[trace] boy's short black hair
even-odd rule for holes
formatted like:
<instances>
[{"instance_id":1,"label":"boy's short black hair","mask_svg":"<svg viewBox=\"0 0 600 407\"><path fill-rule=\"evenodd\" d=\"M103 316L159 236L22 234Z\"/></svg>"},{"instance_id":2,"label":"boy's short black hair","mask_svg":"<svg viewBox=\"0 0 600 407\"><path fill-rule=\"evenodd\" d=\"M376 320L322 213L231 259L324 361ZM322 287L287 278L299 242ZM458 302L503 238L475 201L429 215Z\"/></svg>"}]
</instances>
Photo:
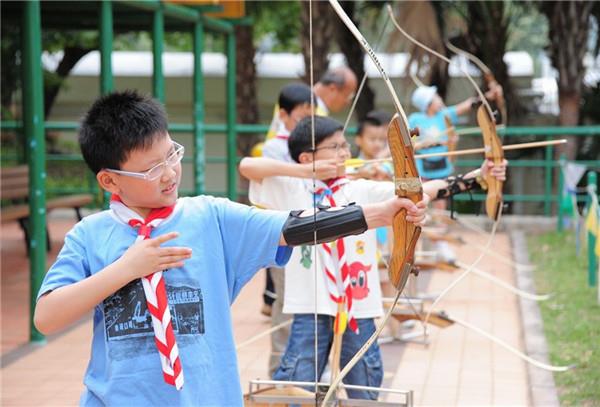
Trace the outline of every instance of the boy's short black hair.
<instances>
[{"instance_id":1,"label":"boy's short black hair","mask_svg":"<svg viewBox=\"0 0 600 407\"><path fill-rule=\"evenodd\" d=\"M81 150L85 161L91 170L96 174L103 169L119 169L132 150L149 148L156 139L166 135L168 128L167 116L163 106L156 100L139 94L131 89L121 92L116 92L100 97L95 101L82 120L78 137Z\"/></svg>"},{"instance_id":2,"label":"boy's short black hair","mask_svg":"<svg viewBox=\"0 0 600 407\"><path fill-rule=\"evenodd\" d=\"M368 113L359 123L357 131L357 136L362 136L362 133L366 125L370 125L380 127L378 126L388 125L392 119L392 115L384 111L374 110Z\"/></svg>"},{"instance_id":3,"label":"boy's short black hair","mask_svg":"<svg viewBox=\"0 0 600 407\"><path fill-rule=\"evenodd\" d=\"M299 162L300 153L312 151L312 140L311 117L306 117L300 121L291 133L288 142L289 151L291 156L294 161ZM322 116L314 116L315 146L317 146L327 138L331 136L337 131L343 130L343 125L339 122L331 118Z\"/></svg>"},{"instance_id":4,"label":"boy's short black hair","mask_svg":"<svg viewBox=\"0 0 600 407\"><path fill-rule=\"evenodd\" d=\"M280 92L278 101L279 107L285 110L289 115L292 110L298 106L311 103L312 91L310 87L303 83L292 83L284 86Z\"/></svg>"}]
</instances>

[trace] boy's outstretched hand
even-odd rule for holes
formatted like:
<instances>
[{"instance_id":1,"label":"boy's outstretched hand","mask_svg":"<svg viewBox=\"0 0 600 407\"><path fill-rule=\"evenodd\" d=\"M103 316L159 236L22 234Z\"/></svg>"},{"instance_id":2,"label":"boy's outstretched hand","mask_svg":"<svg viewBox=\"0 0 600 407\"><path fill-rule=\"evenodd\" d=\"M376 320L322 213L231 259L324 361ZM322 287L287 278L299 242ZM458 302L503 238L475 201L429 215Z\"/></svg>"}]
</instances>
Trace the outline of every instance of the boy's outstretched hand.
<instances>
[{"instance_id":1,"label":"boy's outstretched hand","mask_svg":"<svg viewBox=\"0 0 600 407\"><path fill-rule=\"evenodd\" d=\"M494 162L490 160L484 160L481 166L481 175L485 178L489 174L496 178L500 181L506 181L506 169L508 162L505 158L502 163L498 165L494 165Z\"/></svg>"},{"instance_id":2,"label":"boy's outstretched hand","mask_svg":"<svg viewBox=\"0 0 600 407\"><path fill-rule=\"evenodd\" d=\"M131 280L144 277L153 273L171 268L179 267L183 267L185 260L190 258L192 254L192 249L185 247L161 247L162 244L179 236L178 232L171 232L152 238L143 240L136 243L129 247L118 261L123 268L130 274Z\"/></svg>"},{"instance_id":3,"label":"boy's outstretched hand","mask_svg":"<svg viewBox=\"0 0 600 407\"><path fill-rule=\"evenodd\" d=\"M430 199L428 195L424 193L423 199L416 204L406 198L395 197L379 203L363 205L363 209L369 229L384 226L388 226L392 224L394 217L401 209L406 209L407 213L406 220L412 223L421 224L425 221L426 209Z\"/></svg>"},{"instance_id":4,"label":"boy's outstretched hand","mask_svg":"<svg viewBox=\"0 0 600 407\"><path fill-rule=\"evenodd\" d=\"M328 159L324 160L316 160L314 163L314 174L313 173L313 162L301 164L305 171L305 178L312 178L313 176L317 179L322 180L326 180L333 179L345 175L345 170L344 166L339 163L337 159Z\"/></svg>"}]
</instances>

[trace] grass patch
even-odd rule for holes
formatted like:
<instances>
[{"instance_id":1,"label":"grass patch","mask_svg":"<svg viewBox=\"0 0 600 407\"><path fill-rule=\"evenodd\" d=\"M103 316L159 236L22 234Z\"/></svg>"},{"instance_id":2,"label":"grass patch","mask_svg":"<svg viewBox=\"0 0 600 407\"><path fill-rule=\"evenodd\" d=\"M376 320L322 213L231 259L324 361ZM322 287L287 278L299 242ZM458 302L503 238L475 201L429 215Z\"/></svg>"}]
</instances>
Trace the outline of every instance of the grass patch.
<instances>
[{"instance_id":1,"label":"grass patch","mask_svg":"<svg viewBox=\"0 0 600 407\"><path fill-rule=\"evenodd\" d=\"M528 243L532 262L538 265L534 274L538 292L551 292L555 295L550 299L539 304L544 322L544 330L548 344L551 363L561 365L577 364L576 368L567 372L554 374L559 394L561 405L578 406L600 406L600 307L597 301L597 289L588 287L587 256L587 249L583 249L577 256L574 233L552 232L529 237Z\"/></svg>"}]
</instances>

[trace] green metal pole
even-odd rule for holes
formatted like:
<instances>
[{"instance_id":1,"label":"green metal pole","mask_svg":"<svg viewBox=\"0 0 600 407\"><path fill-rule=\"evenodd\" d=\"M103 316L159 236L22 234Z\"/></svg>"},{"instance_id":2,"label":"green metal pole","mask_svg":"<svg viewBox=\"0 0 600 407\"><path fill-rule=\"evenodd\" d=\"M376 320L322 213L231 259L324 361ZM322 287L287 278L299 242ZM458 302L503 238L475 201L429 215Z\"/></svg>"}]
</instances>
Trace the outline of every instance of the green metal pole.
<instances>
[{"instance_id":1,"label":"green metal pole","mask_svg":"<svg viewBox=\"0 0 600 407\"><path fill-rule=\"evenodd\" d=\"M112 54L113 32L113 15L112 4L110 0L102 0L100 14L100 52L101 58L100 81L100 91L101 95L105 95L113 91ZM106 191L102 194L103 200L102 205L104 209L108 209L109 195Z\"/></svg>"},{"instance_id":2,"label":"green metal pole","mask_svg":"<svg viewBox=\"0 0 600 407\"><path fill-rule=\"evenodd\" d=\"M557 230L561 233L563 230L563 226L564 208L562 202L563 202L564 184L564 177L563 170L566 159L565 155L562 154L559 160L560 164L558 168L558 172L559 176L558 178L557 205ZM546 173L548 172L548 168L546 168ZM548 198L544 197L545 201Z\"/></svg>"},{"instance_id":3,"label":"green metal pole","mask_svg":"<svg viewBox=\"0 0 600 407\"><path fill-rule=\"evenodd\" d=\"M165 92L163 68L162 60L164 36L164 15L161 2L161 6L156 9L153 14L153 30L152 34L153 44L153 93L154 97L164 104L165 100Z\"/></svg>"},{"instance_id":4,"label":"green metal pole","mask_svg":"<svg viewBox=\"0 0 600 407\"><path fill-rule=\"evenodd\" d=\"M202 23L195 23L193 33L193 52L194 56L193 83L193 121L194 126L193 130L194 142L194 189L196 195L203 194L205 190L205 167L206 163L205 156L205 138L204 123L205 119L204 106L204 84L202 66L202 57L204 37L204 28Z\"/></svg>"},{"instance_id":5,"label":"green metal pole","mask_svg":"<svg viewBox=\"0 0 600 407\"><path fill-rule=\"evenodd\" d=\"M598 259L595 253L596 239L599 238L590 231L588 231L588 283L590 287L596 286L597 282L596 274L598 267ZM592 194L597 196L597 176L595 171L590 171L587 176L588 192L588 206L589 210L598 210L592 203Z\"/></svg>"},{"instance_id":6,"label":"green metal pole","mask_svg":"<svg viewBox=\"0 0 600 407\"><path fill-rule=\"evenodd\" d=\"M112 6L111 0L102 0L101 4L100 19L100 49L101 59L100 82L100 93L104 95L111 92L114 87L113 83L112 64L113 23Z\"/></svg>"},{"instance_id":7,"label":"green metal pole","mask_svg":"<svg viewBox=\"0 0 600 407\"><path fill-rule=\"evenodd\" d=\"M237 201L237 162L236 158L237 154L236 137L236 49L235 33L227 34L226 41L227 64L226 83L226 92L227 96L226 105L227 141L227 193L230 200Z\"/></svg>"},{"instance_id":8,"label":"green metal pole","mask_svg":"<svg viewBox=\"0 0 600 407\"><path fill-rule=\"evenodd\" d=\"M547 146L545 149L545 185L544 212L545 216L550 216L551 212L552 188L553 169L552 165L553 161L553 151L552 146ZM551 140L551 137L547 137L547 140Z\"/></svg>"},{"instance_id":9,"label":"green metal pole","mask_svg":"<svg viewBox=\"0 0 600 407\"><path fill-rule=\"evenodd\" d=\"M23 121L28 151L30 211L29 224L30 239L29 246L30 270L30 341L40 342L44 341L44 337L35 327L33 323L33 313L35 309L37 294L42 284L46 268L46 236L45 181L46 177L43 96L43 80L41 62L41 26L40 5L39 1L28 1L23 3L22 73L23 85Z\"/></svg>"}]
</instances>

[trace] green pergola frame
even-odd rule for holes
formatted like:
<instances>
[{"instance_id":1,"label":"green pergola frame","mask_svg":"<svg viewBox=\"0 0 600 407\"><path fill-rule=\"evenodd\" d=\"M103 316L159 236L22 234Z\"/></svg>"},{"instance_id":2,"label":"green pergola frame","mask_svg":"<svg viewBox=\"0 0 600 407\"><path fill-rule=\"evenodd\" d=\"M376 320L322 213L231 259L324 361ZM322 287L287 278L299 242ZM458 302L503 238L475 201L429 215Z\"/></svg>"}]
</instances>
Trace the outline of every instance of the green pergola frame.
<instances>
[{"instance_id":1,"label":"green pergola frame","mask_svg":"<svg viewBox=\"0 0 600 407\"><path fill-rule=\"evenodd\" d=\"M227 142L227 196L234 201L237 197L236 146L236 119L235 59L236 43L234 31L235 21L218 20L206 17L203 12L220 10L220 6L204 6L192 7L169 4L156 0L134 1L102 1L77 3L75 12L73 2L43 2L32 0L8 5L9 12L22 15L22 77L23 81L22 126L25 136L26 156L29 172L30 238L30 340L38 342L46 340L33 324L33 312L46 269L46 236L45 181L46 177L45 126L43 99L43 76L41 62L42 48L41 44L42 18L53 28L75 29L99 29L101 59L100 76L100 95L113 91L112 52L115 20L131 29L151 29L153 45L153 96L164 103L165 85L162 62L164 33L166 28L181 30L182 26L189 27L193 35L193 113L192 128L194 151L194 189L197 195L205 191L205 131L204 84L201 61L205 28L226 35L227 70L226 75L226 117L225 130ZM4 122L2 128L20 127ZM136 9L144 13L130 13Z\"/></svg>"}]
</instances>

